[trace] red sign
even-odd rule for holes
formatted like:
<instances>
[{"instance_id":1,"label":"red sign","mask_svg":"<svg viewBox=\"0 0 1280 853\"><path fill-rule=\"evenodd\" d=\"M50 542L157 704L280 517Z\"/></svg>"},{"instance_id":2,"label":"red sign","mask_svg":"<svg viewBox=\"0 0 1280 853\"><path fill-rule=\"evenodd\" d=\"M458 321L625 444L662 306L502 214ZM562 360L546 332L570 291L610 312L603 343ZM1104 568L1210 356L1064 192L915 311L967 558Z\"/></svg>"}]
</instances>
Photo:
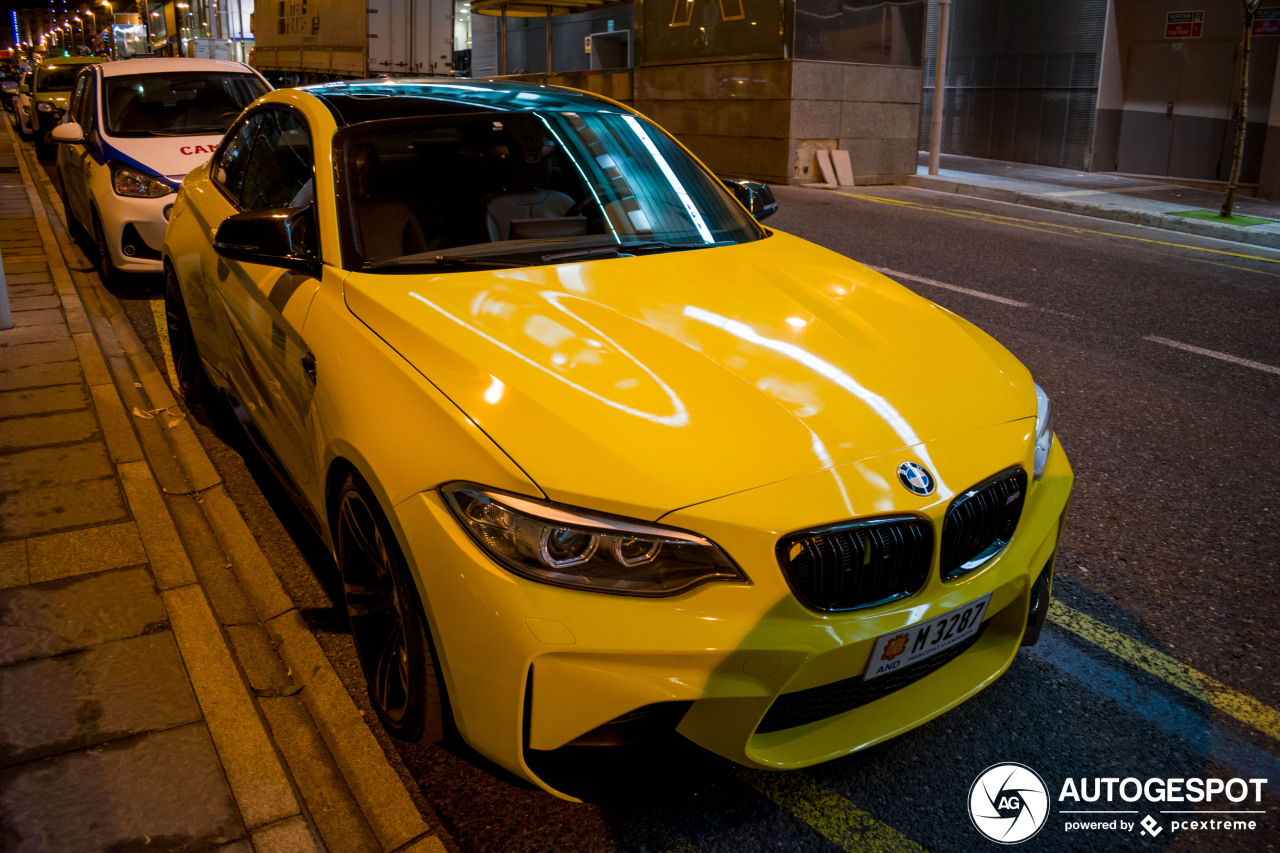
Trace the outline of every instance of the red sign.
<instances>
[{"instance_id":1,"label":"red sign","mask_svg":"<svg viewBox=\"0 0 1280 853\"><path fill-rule=\"evenodd\" d=\"M1280 9L1259 9L1256 13L1252 25L1252 36L1273 36L1280 35Z\"/></svg>"},{"instance_id":2,"label":"red sign","mask_svg":"<svg viewBox=\"0 0 1280 853\"><path fill-rule=\"evenodd\" d=\"M1183 12L1171 12L1167 14L1165 35L1165 39L1174 39L1197 38L1201 37L1204 11L1185 11Z\"/></svg>"}]
</instances>

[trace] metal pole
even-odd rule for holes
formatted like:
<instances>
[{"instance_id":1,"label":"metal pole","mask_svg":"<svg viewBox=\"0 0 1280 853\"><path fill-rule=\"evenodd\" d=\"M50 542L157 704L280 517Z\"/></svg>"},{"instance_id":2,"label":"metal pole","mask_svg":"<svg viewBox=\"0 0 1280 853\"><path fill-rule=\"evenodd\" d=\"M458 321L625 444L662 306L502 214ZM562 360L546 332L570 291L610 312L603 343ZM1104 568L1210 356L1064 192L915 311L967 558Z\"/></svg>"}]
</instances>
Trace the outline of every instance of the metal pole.
<instances>
[{"instance_id":1,"label":"metal pole","mask_svg":"<svg viewBox=\"0 0 1280 853\"><path fill-rule=\"evenodd\" d=\"M934 96L929 159L929 174L937 176L938 172L943 112L943 102L945 95L945 74L947 53L950 7L953 0L939 0L940 14Z\"/></svg>"},{"instance_id":2,"label":"metal pole","mask_svg":"<svg viewBox=\"0 0 1280 853\"><path fill-rule=\"evenodd\" d=\"M552 63L552 42L551 27L552 7L547 6L545 18L546 28L546 37L547 73L551 74L553 70Z\"/></svg>"},{"instance_id":3,"label":"metal pole","mask_svg":"<svg viewBox=\"0 0 1280 853\"><path fill-rule=\"evenodd\" d=\"M14 327L8 295L2 256L0 258L0 330L8 330Z\"/></svg>"},{"instance_id":4,"label":"metal pole","mask_svg":"<svg viewBox=\"0 0 1280 853\"><path fill-rule=\"evenodd\" d=\"M507 12L505 4L502 8L501 19L501 61L500 74L504 77L507 73Z\"/></svg>"}]
</instances>

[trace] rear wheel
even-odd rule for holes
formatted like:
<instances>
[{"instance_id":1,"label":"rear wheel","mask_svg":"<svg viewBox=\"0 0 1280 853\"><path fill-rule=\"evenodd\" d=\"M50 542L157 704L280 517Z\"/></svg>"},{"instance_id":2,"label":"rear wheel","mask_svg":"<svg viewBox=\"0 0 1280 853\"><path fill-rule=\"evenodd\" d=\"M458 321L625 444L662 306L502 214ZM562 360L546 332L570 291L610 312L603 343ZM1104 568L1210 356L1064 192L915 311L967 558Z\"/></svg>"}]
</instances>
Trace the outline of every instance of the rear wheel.
<instances>
[{"instance_id":1,"label":"rear wheel","mask_svg":"<svg viewBox=\"0 0 1280 853\"><path fill-rule=\"evenodd\" d=\"M165 309L169 343L179 386L178 390L188 405L201 402L207 395L208 383L191 327L189 317L176 275L172 268L165 266Z\"/></svg>"},{"instance_id":2,"label":"rear wheel","mask_svg":"<svg viewBox=\"0 0 1280 853\"><path fill-rule=\"evenodd\" d=\"M396 738L418 742L434 742L443 739L447 701L422 608L397 541L372 491L363 478L354 472L348 475L339 493L336 532L336 547L354 641L374 708L386 729Z\"/></svg>"}]
</instances>

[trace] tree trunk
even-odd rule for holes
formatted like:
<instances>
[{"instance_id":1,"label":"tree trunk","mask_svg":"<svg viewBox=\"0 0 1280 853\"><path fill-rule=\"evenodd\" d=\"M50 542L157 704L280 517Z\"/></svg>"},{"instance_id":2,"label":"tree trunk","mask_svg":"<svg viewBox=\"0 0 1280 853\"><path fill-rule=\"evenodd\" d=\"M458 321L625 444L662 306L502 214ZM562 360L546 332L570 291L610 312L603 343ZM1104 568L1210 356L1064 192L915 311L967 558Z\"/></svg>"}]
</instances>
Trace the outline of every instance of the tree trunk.
<instances>
[{"instance_id":1,"label":"tree trunk","mask_svg":"<svg viewBox=\"0 0 1280 853\"><path fill-rule=\"evenodd\" d=\"M1239 182L1247 123L1249 58L1251 45L1252 25L1260 0L1242 0L1244 15L1239 90L1239 102L1237 112L1235 141L1232 162L1222 207L1219 214L1220 218L1231 218L1234 206L1235 197Z\"/></svg>"}]
</instances>

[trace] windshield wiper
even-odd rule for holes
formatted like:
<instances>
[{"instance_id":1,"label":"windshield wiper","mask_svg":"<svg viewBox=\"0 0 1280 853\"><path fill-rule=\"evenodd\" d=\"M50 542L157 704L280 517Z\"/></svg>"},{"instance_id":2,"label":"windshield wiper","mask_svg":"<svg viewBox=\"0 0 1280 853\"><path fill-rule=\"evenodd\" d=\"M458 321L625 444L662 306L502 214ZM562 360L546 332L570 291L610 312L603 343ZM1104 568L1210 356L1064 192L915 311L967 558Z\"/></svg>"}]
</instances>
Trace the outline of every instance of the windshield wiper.
<instances>
[{"instance_id":1,"label":"windshield wiper","mask_svg":"<svg viewBox=\"0 0 1280 853\"><path fill-rule=\"evenodd\" d=\"M544 263L551 263L610 257L620 258L633 257L639 254L700 249L734 245L736 241L706 242L687 242L641 241L639 242L621 243L604 247L596 247L545 255L540 259Z\"/></svg>"},{"instance_id":2,"label":"windshield wiper","mask_svg":"<svg viewBox=\"0 0 1280 853\"><path fill-rule=\"evenodd\" d=\"M736 241L705 242L701 241L691 242L644 241L640 242L623 243L617 248L632 253L645 253L692 250L721 247L735 245Z\"/></svg>"},{"instance_id":3,"label":"windshield wiper","mask_svg":"<svg viewBox=\"0 0 1280 853\"><path fill-rule=\"evenodd\" d=\"M416 267L459 267L496 269L518 267L531 265L529 261L520 261L495 257L476 257L454 256L441 254L429 257L415 255L379 261L366 261L361 268L368 271L391 269L404 269Z\"/></svg>"}]
</instances>

